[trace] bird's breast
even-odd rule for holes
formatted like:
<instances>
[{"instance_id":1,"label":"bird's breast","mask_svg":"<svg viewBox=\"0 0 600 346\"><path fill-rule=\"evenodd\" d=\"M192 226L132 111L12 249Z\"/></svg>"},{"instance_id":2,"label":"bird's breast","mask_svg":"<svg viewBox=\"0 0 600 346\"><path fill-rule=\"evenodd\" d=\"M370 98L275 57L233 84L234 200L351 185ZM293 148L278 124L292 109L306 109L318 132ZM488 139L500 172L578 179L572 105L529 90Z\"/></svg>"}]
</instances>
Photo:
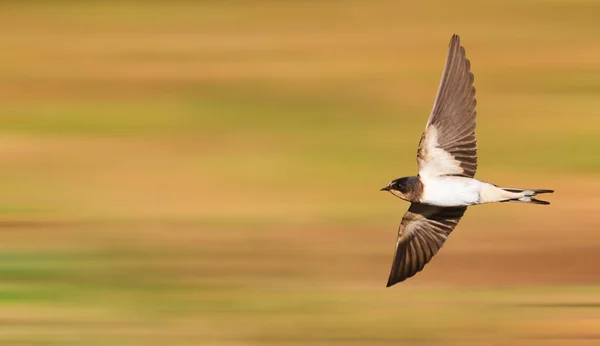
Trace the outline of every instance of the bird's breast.
<instances>
[{"instance_id":1,"label":"bird's breast","mask_svg":"<svg viewBox=\"0 0 600 346\"><path fill-rule=\"evenodd\" d=\"M420 201L422 203L443 207L462 206L477 204L478 202L480 186L481 182L475 179L462 177L430 177L423 180L423 194Z\"/></svg>"}]
</instances>

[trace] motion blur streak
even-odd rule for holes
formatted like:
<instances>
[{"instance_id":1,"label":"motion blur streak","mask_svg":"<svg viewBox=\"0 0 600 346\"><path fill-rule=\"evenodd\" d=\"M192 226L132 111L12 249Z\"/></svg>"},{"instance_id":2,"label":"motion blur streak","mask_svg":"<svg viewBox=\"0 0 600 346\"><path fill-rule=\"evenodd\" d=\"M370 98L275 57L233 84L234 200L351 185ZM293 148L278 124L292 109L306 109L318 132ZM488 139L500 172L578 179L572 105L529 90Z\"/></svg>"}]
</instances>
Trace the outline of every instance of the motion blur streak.
<instances>
[{"instance_id":1,"label":"motion blur streak","mask_svg":"<svg viewBox=\"0 0 600 346\"><path fill-rule=\"evenodd\" d=\"M2 2L0 26L0 344L5 345L372 345L597 345L600 341L600 70L600 4L590 1L415 2L356 0L352 1L290 1ZM556 190L550 207L540 208L508 204L472 207L449 243L419 276L385 290L397 224L408 205L379 192L380 185L392 176L416 173L415 150L437 89L451 34L460 34L472 64L478 96L479 179L526 187L550 186Z\"/></svg>"}]
</instances>

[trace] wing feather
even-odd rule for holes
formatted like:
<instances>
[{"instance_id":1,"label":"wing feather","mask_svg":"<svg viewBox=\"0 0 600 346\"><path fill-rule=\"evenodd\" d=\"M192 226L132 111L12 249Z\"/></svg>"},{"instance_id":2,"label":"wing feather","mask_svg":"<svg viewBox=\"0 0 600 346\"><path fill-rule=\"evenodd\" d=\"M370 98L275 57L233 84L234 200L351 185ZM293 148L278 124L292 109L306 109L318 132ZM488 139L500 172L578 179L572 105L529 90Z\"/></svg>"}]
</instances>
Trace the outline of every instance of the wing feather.
<instances>
[{"instance_id":1,"label":"wing feather","mask_svg":"<svg viewBox=\"0 0 600 346\"><path fill-rule=\"evenodd\" d=\"M458 175L468 177L474 177L477 167L477 147L475 134L476 118L476 107L475 90L473 85L474 77L470 70L470 62L466 57L465 49L460 45L460 39L458 35L454 35L451 40L445 66L434 105L418 147L417 158L420 176Z\"/></svg>"},{"instance_id":2,"label":"wing feather","mask_svg":"<svg viewBox=\"0 0 600 346\"><path fill-rule=\"evenodd\" d=\"M397 283L403 281L421 271L424 267L439 250L443 245L447 237L457 225L459 220L464 214L466 207L452 207L448 208L438 207L416 203L412 203L402 220L399 228L393 264L387 285L388 287Z\"/></svg>"}]
</instances>

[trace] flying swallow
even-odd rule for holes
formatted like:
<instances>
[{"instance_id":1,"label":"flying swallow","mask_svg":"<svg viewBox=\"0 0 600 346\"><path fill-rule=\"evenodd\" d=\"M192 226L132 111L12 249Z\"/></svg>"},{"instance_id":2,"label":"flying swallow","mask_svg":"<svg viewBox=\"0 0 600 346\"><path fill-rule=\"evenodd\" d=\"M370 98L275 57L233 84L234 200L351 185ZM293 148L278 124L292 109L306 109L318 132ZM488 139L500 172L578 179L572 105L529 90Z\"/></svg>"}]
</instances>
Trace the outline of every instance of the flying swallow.
<instances>
[{"instance_id":1,"label":"flying swallow","mask_svg":"<svg viewBox=\"0 0 600 346\"><path fill-rule=\"evenodd\" d=\"M466 57L465 49L461 46L459 35L453 35L449 47L449 51L432 111L420 140L417 153L418 175L395 179L381 189L411 203L399 226L398 235L392 269L387 283L388 287L412 277L422 269L440 249L465 212L468 206L496 202L513 202L539 204L550 204L549 202L532 198L538 194L555 192L547 189L531 189L503 188L474 178L477 167L477 149L475 133L476 121L474 77L470 70L470 62Z\"/></svg>"}]
</instances>

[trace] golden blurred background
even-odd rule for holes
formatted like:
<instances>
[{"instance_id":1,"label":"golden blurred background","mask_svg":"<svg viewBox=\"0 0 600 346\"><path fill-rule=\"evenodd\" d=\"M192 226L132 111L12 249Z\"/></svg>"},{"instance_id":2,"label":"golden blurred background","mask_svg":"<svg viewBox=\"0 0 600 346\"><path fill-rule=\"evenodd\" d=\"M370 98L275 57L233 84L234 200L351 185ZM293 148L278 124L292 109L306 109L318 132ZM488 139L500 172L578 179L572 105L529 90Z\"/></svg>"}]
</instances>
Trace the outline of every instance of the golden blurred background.
<instances>
[{"instance_id":1,"label":"golden blurred background","mask_svg":"<svg viewBox=\"0 0 600 346\"><path fill-rule=\"evenodd\" d=\"M208 345L223 346L280 345L600 345L600 3L593 1L349 1L223 1L3 2L0 6L0 339L2 345ZM378 190L392 179L416 173L416 148L434 99L452 33L459 33L472 63L478 95L479 178L499 185L555 189L551 206L500 204L471 207L442 250L420 275L386 290L398 223L409 204Z\"/></svg>"}]
</instances>

